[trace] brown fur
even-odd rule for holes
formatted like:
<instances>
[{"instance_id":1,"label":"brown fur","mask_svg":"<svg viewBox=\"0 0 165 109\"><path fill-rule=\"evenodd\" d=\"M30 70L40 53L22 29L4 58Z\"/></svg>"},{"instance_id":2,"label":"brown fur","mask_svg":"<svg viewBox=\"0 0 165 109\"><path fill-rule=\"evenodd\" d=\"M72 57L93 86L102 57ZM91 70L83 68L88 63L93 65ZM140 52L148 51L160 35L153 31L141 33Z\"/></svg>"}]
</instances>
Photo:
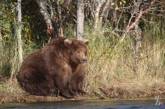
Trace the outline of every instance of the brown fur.
<instances>
[{"instance_id":1,"label":"brown fur","mask_svg":"<svg viewBox=\"0 0 165 109\"><path fill-rule=\"evenodd\" d=\"M78 94L85 94L85 91L83 90L83 86L85 75L86 67L86 63L81 63L83 64L79 64L76 69L75 72L73 72L72 78L70 84L72 91L71 89L72 93L73 93L77 95Z\"/></svg>"},{"instance_id":2,"label":"brown fur","mask_svg":"<svg viewBox=\"0 0 165 109\"><path fill-rule=\"evenodd\" d=\"M17 79L23 89L31 94L36 95L50 95L59 92L61 96L67 97L71 97L83 87L79 84L83 83L84 73L83 68L84 70L84 66L78 66L88 59L86 57L87 53L87 49L86 45L83 41L79 41L74 39L67 41L63 38L59 38L51 42L41 49L33 53L26 58L25 59L23 63L17 76ZM81 86L81 88L78 87Z\"/></svg>"}]
</instances>

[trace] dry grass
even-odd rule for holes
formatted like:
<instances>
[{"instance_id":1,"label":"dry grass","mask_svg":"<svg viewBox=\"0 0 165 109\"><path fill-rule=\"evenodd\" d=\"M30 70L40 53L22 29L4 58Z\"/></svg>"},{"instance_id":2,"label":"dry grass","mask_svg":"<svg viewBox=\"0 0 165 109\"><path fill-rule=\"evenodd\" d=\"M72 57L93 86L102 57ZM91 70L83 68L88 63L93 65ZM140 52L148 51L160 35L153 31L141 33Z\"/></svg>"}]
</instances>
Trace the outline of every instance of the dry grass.
<instances>
[{"instance_id":1,"label":"dry grass","mask_svg":"<svg viewBox=\"0 0 165 109\"><path fill-rule=\"evenodd\" d=\"M114 51L113 48L113 44L116 44L115 40L114 43L110 45L108 45L108 41L110 41L110 38L109 40L105 38L100 36L98 36L102 38L94 39L90 39L89 52L89 62L88 73L87 73L85 89L91 94L96 95L101 97L122 98L130 98L149 97L153 97L159 95L165 95L165 47L164 42L160 43L161 42L157 42L151 43L145 40L143 41L138 62L136 66L136 72L134 71L135 63L131 41L129 38L125 39L123 43L118 46Z\"/></svg>"},{"instance_id":2,"label":"dry grass","mask_svg":"<svg viewBox=\"0 0 165 109\"><path fill-rule=\"evenodd\" d=\"M164 46L165 41L161 41L149 42L148 40L144 40L140 52L139 60L136 66L137 69L136 72L134 71L135 63L133 51L132 46L132 41L130 38L126 38L114 51L114 46L118 43L118 39L114 36L105 36L102 34L91 34L91 32L88 36L90 41L89 46L89 60L88 71L86 77L86 83L84 87L87 92L89 93L90 97L111 98L137 98L152 97L160 95L163 97L165 94L165 44ZM64 98L50 97L37 97L28 95L20 89L16 81L11 81L14 83L8 82L4 83L0 83L0 103L7 102L23 102L44 101L51 101L60 100ZM10 61L7 61L8 58L3 58L3 62L5 63L9 62L10 63L14 62L12 60L12 56L9 55L9 59ZM1 68L1 72L3 71ZM87 98L89 99L89 95Z\"/></svg>"}]
</instances>

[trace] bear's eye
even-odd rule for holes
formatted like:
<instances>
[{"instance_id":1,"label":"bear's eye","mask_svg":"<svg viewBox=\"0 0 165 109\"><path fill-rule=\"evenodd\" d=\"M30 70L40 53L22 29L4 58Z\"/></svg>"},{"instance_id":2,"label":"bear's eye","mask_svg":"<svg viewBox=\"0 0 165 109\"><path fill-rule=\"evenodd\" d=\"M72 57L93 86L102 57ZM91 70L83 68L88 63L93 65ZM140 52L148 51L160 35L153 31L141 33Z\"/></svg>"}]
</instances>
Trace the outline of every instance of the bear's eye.
<instances>
[{"instance_id":1,"label":"bear's eye","mask_svg":"<svg viewBox=\"0 0 165 109\"><path fill-rule=\"evenodd\" d=\"M82 51L77 51L78 54L82 53L80 52Z\"/></svg>"},{"instance_id":2,"label":"bear's eye","mask_svg":"<svg viewBox=\"0 0 165 109\"><path fill-rule=\"evenodd\" d=\"M85 51L85 55L87 55L87 51Z\"/></svg>"}]
</instances>

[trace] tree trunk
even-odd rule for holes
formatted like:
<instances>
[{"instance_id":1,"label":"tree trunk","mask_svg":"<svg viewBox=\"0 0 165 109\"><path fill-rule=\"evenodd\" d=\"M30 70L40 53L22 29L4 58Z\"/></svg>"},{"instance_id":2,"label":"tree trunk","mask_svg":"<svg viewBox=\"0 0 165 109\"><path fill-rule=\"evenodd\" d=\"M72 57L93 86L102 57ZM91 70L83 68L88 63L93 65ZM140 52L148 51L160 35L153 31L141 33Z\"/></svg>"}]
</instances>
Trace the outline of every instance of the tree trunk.
<instances>
[{"instance_id":1,"label":"tree trunk","mask_svg":"<svg viewBox=\"0 0 165 109\"><path fill-rule=\"evenodd\" d=\"M69 4L73 1L71 0L64 0L64 7L67 8L68 8Z\"/></svg>"},{"instance_id":2,"label":"tree trunk","mask_svg":"<svg viewBox=\"0 0 165 109\"><path fill-rule=\"evenodd\" d=\"M51 28L52 28L52 24L50 16L47 10L47 1L45 0L36 0L38 5L39 5L41 14L42 14L44 18L47 25L48 26Z\"/></svg>"},{"instance_id":3,"label":"tree trunk","mask_svg":"<svg viewBox=\"0 0 165 109\"><path fill-rule=\"evenodd\" d=\"M17 3L17 13L18 11L17 20L17 25L18 23L17 27L18 25L17 34L18 50L18 53L19 65L22 63L23 59L23 52L22 45L23 47L21 35L22 33L22 17L21 4L21 0L18 0Z\"/></svg>"},{"instance_id":4,"label":"tree trunk","mask_svg":"<svg viewBox=\"0 0 165 109\"><path fill-rule=\"evenodd\" d=\"M95 13L94 18L95 16L94 21L94 29L95 31L99 30L100 24L100 13L101 7L103 4L103 2L99 3L98 4L98 5L95 11Z\"/></svg>"},{"instance_id":5,"label":"tree trunk","mask_svg":"<svg viewBox=\"0 0 165 109\"><path fill-rule=\"evenodd\" d=\"M0 41L2 41L2 37L1 28L0 26Z\"/></svg>"},{"instance_id":6,"label":"tree trunk","mask_svg":"<svg viewBox=\"0 0 165 109\"><path fill-rule=\"evenodd\" d=\"M100 30L102 26L103 18L107 18L106 17L108 14L108 12L110 8L109 9L110 5L110 2L111 4L112 0L101 0L96 2L98 2L98 5L96 7L94 17L95 17L94 20L94 29L95 31L99 31Z\"/></svg>"},{"instance_id":7,"label":"tree trunk","mask_svg":"<svg viewBox=\"0 0 165 109\"><path fill-rule=\"evenodd\" d=\"M47 31L48 35L51 35L49 36L54 37L54 32L53 31L54 29L52 23L50 14L48 13L47 6L48 2L47 4L47 0L36 0L37 3L40 8L40 11L42 15L44 18L45 22L47 26ZM51 14L52 14L52 13L51 12Z\"/></svg>"},{"instance_id":8,"label":"tree trunk","mask_svg":"<svg viewBox=\"0 0 165 109\"><path fill-rule=\"evenodd\" d=\"M82 39L84 34L84 0L77 0L77 39Z\"/></svg>"},{"instance_id":9,"label":"tree trunk","mask_svg":"<svg viewBox=\"0 0 165 109\"><path fill-rule=\"evenodd\" d=\"M0 58L2 58L3 48L2 38L1 27L0 28ZM1 61L0 64L1 66Z\"/></svg>"},{"instance_id":10,"label":"tree trunk","mask_svg":"<svg viewBox=\"0 0 165 109\"><path fill-rule=\"evenodd\" d=\"M3 57L3 48L2 35L2 31L0 26L0 59L4 58ZM0 71L3 71L1 70L3 66L3 61L0 61ZM1 78L1 72L0 74L0 80Z\"/></svg>"},{"instance_id":11,"label":"tree trunk","mask_svg":"<svg viewBox=\"0 0 165 109\"><path fill-rule=\"evenodd\" d=\"M22 15L21 4L21 0L17 0L17 25L16 34L17 36L16 40L17 38L16 42L17 40L17 45L14 49L14 56L12 62L12 69L10 79L11 82L14 77L15 72L17 68L19 68L23 60L23 47L22 49L23 46L21 34L22 34ZM18 53L18 63L16 63L17 55Z\"/></svg>"},{"instance_id":12,"label":"tree trunk","mask_svg":"<svg viewBox=\"0 0 165 109\"><path fill-rule=\"evenodd\" d=\"M107 18L110 7L110 2L111 4L112 0L107 0L103 8L101 14L100 19L99 23L100 21L100 28L101 26L102 28L103 18L106 19Z\"/></svg>"},{"instance_id":13,"label":"tree trunk","mask_svg":"<svg viewBox=\"0 0 165 109\"><path fill-rule=\"evenodd\" d=\"M1 26L0 29L0 50L2 50L2 37ZM1 51L0 53L2 53Z\"/></svg>"},{"instance_id":14,"label":"tree trunk","mask_svg":"<svg viewBox=\"0 0 165 109\"><path fill-rule=\"evenodd\" d=\"M57 2L58 6L57 5L58 13L58 21L57 22L59 26L57 29L58 29L58 36L63 37L64 37L63 29L62 25L63 27L62 19L63 21L62 16L62 9L60 3L60 1L57 1L58 3Z\"/></svg>"},{"instance_id":15,"label":"tree trunk","mask_svg":"<svg viewBox=\"0 0 165 109\"><path fill-rule=\"evenodd\" d=\"M134 40L133 44L134 52L134 63L133 68L135 75L139 75L140 76L138 73L138 69L140 54L140 50L142 42L142 38L143 38L141 29L140 29L138 25L135 26L133 41Z\"/></svg>"},{"instance_id":16,"label":"tree trunk","mask_svg":"<svg viewBox=\"0 0 165 109\"><path fill-rule=\"evenodd\" d=\"M142 31L139 26L139 22L138 21L134 28L134 33L135 31L134 38L134 48L133 46L134 50L134 68L133 68L136 75L138 75L138 67L140 55L140 51L142 40ZM135 2L135 8L134 11L136 15L137 13L136 17L139 13L140 9L139 10L140 6L141 2L142 4L142 0L137 0L137 2Z\"/></svg>"},{"instance_id":17,"label":"tree trunk","mask_svg":"<svg viewBox=\"0 0 165 109\"><path fill-rule=\"evenodd\" d=\"M50 19L53 19L54 15L54 11L53 7L52 3L53 5L53 1L51 0L49 0L48 3L50 10Z\"/></svg>"}]
</instances>

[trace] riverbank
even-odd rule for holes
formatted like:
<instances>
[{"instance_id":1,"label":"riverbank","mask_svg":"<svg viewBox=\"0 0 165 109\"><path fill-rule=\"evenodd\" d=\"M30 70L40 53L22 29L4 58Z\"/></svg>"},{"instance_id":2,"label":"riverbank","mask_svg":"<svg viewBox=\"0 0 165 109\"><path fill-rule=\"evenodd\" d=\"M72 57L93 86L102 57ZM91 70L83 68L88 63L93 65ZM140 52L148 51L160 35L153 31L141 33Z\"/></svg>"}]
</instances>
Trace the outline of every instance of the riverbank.
<instances>
[{"instance_id":1,"label":"riverbank","mask_svg":"<svg viewBox=\"0 0 165 109\"><path fill-rule=\"evenodd\" d=\"M0 83L0 104L13 103L28 103L43 102L50 102L57 101L72 100L85 100L94 99L98 99L98 97L94 97L87 95L89 96L81 96L70 99L66 99L60 96L38 96L30 95L22 90L19 86L16 80L11 81L13 82L8 81L6 82Z\"/></svg>"},{"instance_id":2,"label":"riverbank","mask_svg":"<svg viewBox=\"0 0 165 109\"><path fill-rule=\"evenodd\" d=\"M16 103L0 104L0 108L3 109L9 109L13 108L16 109L52 109L56 108L61 109L93 109L97 108L98 109L131 109L165 109L165 104L164 106L165 101L163 100L160 101L158 105L156 103L155 105L155 100L78 100L74 101L68 100L66 101L62 101L50 102L46 102L28 103Z\"/></svg>"},{"instance_id":3,"label":"riverbank","mask_svg":"<svg viewBox=\"0 0 165 109\"><path fill-rule=\"evenodd\" d=\"M109 98L102 99L98 97L92 97L88 96L84 97L78 97L71 99L66 99L62 97L58 96L60 97L50 96L41 96L25 95L19 95L15 96L9 95L3 95L5 96L0 96L0 104L16 103L33 103L52 102L67 101L101 101L99 100L104 101L109 101L113 102L120 101L155 101L155 102L157 101L157 97L140 98L129 99ZM160 96L162 97L158 99L160 102L165 101L165 96Z\"/></svg>"},{"instance_id":4,"label":"riverbank","mask_svg":"<svg viewBox=\"0 0 165 109\"><path fill-rule=\"evenodd\" d=\"M158 96L161 98L165 97L165 58L165 49L164 42L160 43L154 43L153 45L148 42L147 41L143 43L143 48L140 55L138 63L135 63L133 52L129 45L131 44L127 40L117 48L114 51L110 46L108 40L105 38L98 38L98 40L93 40L91 35L89 46L89 57L88 55L89 61L88 68L86 74L84 89L88 92L88 96L84 97L75 98L75 100L86 99L84 100L93 99L132 99L142 99L146 98L148 99L152 98L153 99ZM0 103L21 102L48 102L62 100L66 100L61 97L43 97L33 96L29 95L20 88L16 80L9 81L9 79L4 78L7 80L0 83ZM105 46L102 42L106 43ZM2 58L5 59L7 58Z\"/></svg>"},{"instance_id":5,"label":"riverbank","mask_svg":"<svg viewBox=\"0 0 165 109\"><path fill-rule=\"evenodd\" d=\"M139 84L132 84L134 83L128 84L129 83L125 84L123 83L114 85L113 87L106 88L102 88L98 89L98 92L87 92L89 93L85 96L82 96L76 97L72 99L66 99L62 97L58 96L36 96L30 95L23 91L19 86L16 81L15 79L14 81L10 82L6 82L0 83L0 104L13 103L27 103L46 102L62 101L67 100L89 100L113 100L111 101L120 100L156 100L156 96L157 98L159 95L159 99L161 99L165 98L165 84L158 84L160 85L154 84L156 85L149 88L147 85L144 89L139 89ZM145 85L144 83L143 85Z\"/></svg>"}]
</instances>

